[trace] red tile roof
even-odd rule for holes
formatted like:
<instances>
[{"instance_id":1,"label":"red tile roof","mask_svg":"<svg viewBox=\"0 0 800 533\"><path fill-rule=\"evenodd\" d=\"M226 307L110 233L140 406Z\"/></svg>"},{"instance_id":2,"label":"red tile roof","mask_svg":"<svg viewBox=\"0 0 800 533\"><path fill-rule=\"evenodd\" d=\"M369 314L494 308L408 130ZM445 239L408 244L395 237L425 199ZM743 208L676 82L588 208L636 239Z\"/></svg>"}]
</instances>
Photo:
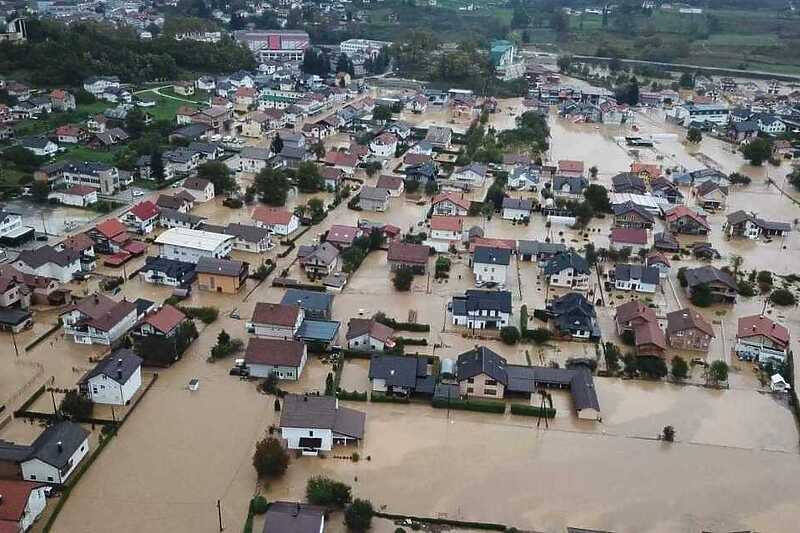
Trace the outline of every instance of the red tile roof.
<instances>
[{"instance_id":1,"label":"red tile roof","mask_svg":"<svg viewBox=\"0 0 800 533\"><path fill-rule=\"evenodd\" d=\"M448 191L440 193L433 197L432 202L432 206L445 201L448 201L464 209L469 210L471 202L463 197L463 195L453 192Z\"/></svg>"},{"instance_id":2,"label":"red tile roof","mask_svg":"<svg viewBox=\"0 0 800 533\"><path fill-rule=\"evenodd\" d=\"M396 242L389 245L387 259L390 261L395 261L403 263L411 263L423 265L427 264L428 259L430 255L430 247L422 245L407 243Z\"/></svg>"},{"instance_id":3,"label":"red tile roof","mask_svg":"<svg viewBox=\"0 0 800 533\"><path fill-rule=\"evenodd\" d=\"M258 206L254 210L251 216L252 219L267 225L281 224L286 225L290 223L293 214L283 208L274 207Z\"/></svg>"},{"instance_id":4,"label":"red tile roof","mask_svg":"<svg viewBox=\"0 0 800 533\"><path fill-rule=\"evenodd\" d=\"M787 328L762 315L753 315L740 318L738 322L738 326L737 337L744 338L761 335L767 337L783 347L787 347L790 339L790 333Z\"/></svg>"},{"instance_id":5,"label":"red tile roof","mask_svg":"<svg viewBox=\"0 0 800 533\"><path fill-rule=\"evenodd\" d=\"M667 314L667 332L671 334L678 331L683 331L689 329L698 329L711 337L715 337L712 325L698 312L690 308L687 308L676 311Z\"/></svg>"},{"instance_id":6,"label":"red tile roof","mask_svg":"<svg viewBox=\"0 0 800 533\"><path fill-rule=\"evenodd\" d=\"M297 305L266 303L260 302L256 304L251 321L258 324L269 324L283 326L294 326L300 313L300 309Z\"/></svg>"},{"instance_id":7,"label":"red tile roof","mask_svg":"<svg viewBox=\"0 0 800 533\"><path fill-rule=\"evenodd\" d=\"M576 160L558 160L558 172L571 172L575 173L580 172L580 173L584 172L584 162Z\"/></svg>"},{"instance_id":8,"label":"red tile roof","mask_svg":"<svg viewBox=\"0 0 800 533\"><path fill-rule=\"evenodd\" d=\"M481 237L476 237L470 241L470 249L473 250L477 247L487 247L502 248L512 250L512 251L516 249L516 241L508 239L489 238Z\"/></svg>"},{"instance_id":9,"label":"red tile roof","mask_svg":"<svg viewBox=\"0 0 800 533\"><path fill-rule=\"evenodd\" d=\"M165 304L161 308L145 317L142 322L150 325L158 331L166 334L170 332L179 325L186 319L186 315L172 305Z\"/></svg>"},{"instance_id":10,"label":"red tile roof","mask_svg":"<svg viewBox=\"0 0 800 533\"><path fill-rule=\"evenodd\" d=\"M462 231L463 225L463 220L461 217L441 216L432 216L430 224L432 230L451 231Z\"/></svg>"},{"instance_id":11,"label":"red tile roof","mask_svg":"<svg viewBox=\"0 0 800 533\"><path fill-rule=\"evenodd\" d=\"M329 165L354 168L358 165L358 156L354 154L331 150L327 153L325 159L325 163Z\"/></svg>"},{"instance_id":12,"label":"red tile roof","mask_svg":"<svg viewBox=\"0 0 800 533\"><path fill-rule=\"evenodd\" d=\"M707 221L706 216L699 213L685 206L681 205L672 209L665 214L665 218L666 222L670 223L684 217L689 217L709 230L710 226Z\"/></svg>"},{"instance_id":13,"label":"red tile roof","mask_svg":"<svg viewBox=\"0 0 800 533\"><path fill-rule=\"evenodd\" d=\"M250 338L245 353L245 362L252 364L260 364L278 366L298 367L301 365L304 352L304 343L298 341L290 340L259 338Z\"/></svg>"},{"instance_id":14,"label":"red tile roof","mask_svg":"<svg viewBox=\"0 0 800 533\"><path fill-rule=\"evenodd\" d=\"M129 211L141 221L146 221L159 215L159 208L151 201L147 200L139 203L132 207Z\"/></svg>"},{"instance_id":15,"label":"red tile roof","mask_svg":"<svg viewBox=\"0 0 800 533\"><path fill-rule=\"evenodd\" d=\"M126 227L116 218L110 218L94 226L96 227L94 228L105 237L110 239L127 231Z\"/></svg>"},{"instance_id":16,"label":"red tile roof","mask_svg":"<svg viewBox=\"0 0 800 533\"><path fill-rule=\"evenodd\" d=\"M23 518L31 492L35 489L44 486L44 484L27 481L13 480L0 480L0 495L2 495L2 500L0 503L0 522L18 522Z\"/></svg>"},{"instance_id":17,"label":"red tile roof","mask_svg":"<svg viewBox=\"0 0 800 533\"><path fill-rule=\"evenodd\" d=\"M329 230L326 239L329 242L341 244L351 244L358 234L358 228L352 226L340 225L333 225Z\"/></svg>"},{"instance_id":18,"label":"red tile roof","mask_svg":"<svg viewBox=\"0 0 800 533\"><path fill-rule=\"evenodd\" d=\"M98 191L98 189L85 185L74 185L66 190L64 193L77 196L85 196L89 195Z\"/></svg>"},{"instance_id":19,"label":"red tile roof","mask_svg":"<svg viewBox=\"0 0 800 533\"><path fill-rule=\"evenodd\" d=\"M655 178L660 177L662 172L660 166L655 164L642 163L638 162L632 162L630 168L632 173L639 174L647 174L651 178Z\"/></svg>"},{"instance_id":20,"label":"red tile roof","mask_svg":"<svg viewBox=\"0 0 800 533\"><path fill-rule=\"evenodd\" d=\"M611 242L629 244L645 245L648 241L647 230L640 228L615 228L617 227L611 229L611 236L610 238Z\"/></svg>"},{"instance_id":21,"label":"red tile roof","mask_svg":"<svg viewBox=\"0 0 800 533\"><path fill-rule=\"evenodd\" d=\"M79 233L75 235L67 238L62 241L65 248L67 248L78 251L82 251L90 249L93 247L94 243L90 237L84 233Z\"/></svg>"}]
</instances>

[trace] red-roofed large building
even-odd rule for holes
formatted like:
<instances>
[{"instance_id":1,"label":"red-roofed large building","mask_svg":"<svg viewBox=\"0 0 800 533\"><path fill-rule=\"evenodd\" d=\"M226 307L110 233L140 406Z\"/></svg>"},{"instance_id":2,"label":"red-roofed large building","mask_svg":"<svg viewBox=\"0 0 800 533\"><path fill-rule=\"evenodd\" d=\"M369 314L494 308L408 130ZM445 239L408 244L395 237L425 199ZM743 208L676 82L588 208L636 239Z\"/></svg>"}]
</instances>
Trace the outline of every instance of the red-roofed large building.
<instances>
[{"instance_id":1,"label":"red-roofed large building","mask_svg":"<svg viewBox=\"0 0 800 533\"><path fill-rule=\"evenodd\" d=\"M85 185L74 185L66 189L54 191L48 195L48 199L57 199L60 204L79 207L86 207L98 202L98 189Z\"/></svg>"},{"instance_id":2,"label":"red-roofed large building","mask_svg":"<svg viewBox=\"0 0 800 533\"><path fill-rule=\"evenodd\" d=\"M419 274L424 274L426 270L431 250L429 246L407 243L397 242L393 242L388 249L387 259L391 269L396 270L399 268L408 268Z\"/></svg>"},{"instance_id":3,"label":"red-roofed large building","mask_svg":"<svg viewBox=\"0 0 800 533\"><path fill-rule=\"evenodd\" d=\"M637 300L618 306L616 310L615 321L618 334L623 335L627 333L633 335L635 351L637 356L648 356L663 357L667 347L666 339L663 331L660 326L654 310Z\"/></svg>"},{"instance_id":4,"label":"red-roofed large building","mask_svg":"<svg viewBox=\"0 0 800 533\"><path fill-rule=\"evenodd\" d=\"M299 379L307 359L307 349L305 343L291 339L261 338L250 338L244 356L245 362L249 370L249 375L253 377L268 377L273 375L279 379L294 380Z\"/></svg>"},{"instance_id":5,"label":"red-roofed large building","mask_svg":"<svg viewBox=\"0 0 800 533\"><path fill-rule=\"evenodd\" d=\"M262 206L258 206L253 211L251 217L257 226L269 229L272 233L283 236L288 236L297 229L299 225L299 221L298 217L284 208Z\"/></svg>"},{"instance_id":6,"label":"red-roofed large building","mask_svg":"<svg viewBox=\"0 0 800 533\"><path fill-rule=\"evenodd\" d=\"M685 206L680 205L665 213L665 220L669 230L675 233L693 235L707 235L710 230L710 226L705 215L699 213Z\"/></svg>"},{"instance_id":7,"label":"red-roofed large building","mask_svg":"<svg viewBox=\"0 0 800 533\"><path fill-rule=\"evenodd\" d=\"M353 226L339 225L332 225L327 234L326 241L341 250L352 246L354 240L362 235L363 231L359 228Z\"/></svg>"},{"instance_id":8,"label":"red-roofed large building","mask_svg":"<svg viewBox=\"0 0 800 533\"><path fill-rule=\"evenodd\" d=\"M431 240L449 241L452 245L461 242L463 229L463 220L461 217L449 216L432 216L430 221L431 233Z\"/></svg>"},{"instance_id":9,"label":"red-roofed large building","mask_svg":"<svg viewBox=\"0 0 800 533\"><path fill-rule=\"evenodd\" d=\"M46 507L46 497L50 487L42 483L18 480L8 480L0 479L0 522L0 533L20 533L28 530Z\"/></svg>"},{"instance_id":10,"label":"red-roofed large building","mask_svg":"<svg viewBox=\"0 0 800 533\"><path fill-rule=\"evenodd\" d=\"M630 248L632 254L636 254L641 249L649 249L649 239L647 230L643 228L622 228L616 227L611 229L610 242L612 249L619 250L625 248Z\"/></svg>"},{"instance_id":11,"label":"red-roofed large building","mask_svg":"<svg viewBox=\"0 0 800 533\"><path fill-rule=\"evenodd\" d=\"M126 224L131 229L141 235L145 235L151 233L155 228L159 219L160 211L157 205L151 201L147 200L139 203L135 205L121 217L122 222Z\"/></svg>"},{"instance_id":12,"label":"red-roofed large building","mask_svg":"<svg viewBox=\"0 0 800 533\"><path fill-rule=\"evenodd\" d=\"M735 351L740 359L755 360L760 364L784 362L790 346L790 333L788 328L763 315L753 315L740 318L738 322Z\"/></svg>"},{"instance_id":13,"label":"red-roofed large building","mask_svg":"<svg viewBox=\"0 0 800 533\"><path fill-rule=\"evenodd\" d=\"M95 244L95 249L98 253L107 254L117 253L130 239L128 235L128 231L125 225L115 218L110 218L98 224L93 228L86 232L93 240Z\"/></svg>"},{"instance_id":14,"label":"red-roofed large building","mask_svg":"<svg viewBox=\"0 0 800 533\"><path fill-rule=\"evenodd\" d=\"M467 216L470 208L471 202L463 197L463 194L452 192L442 192L433 197L432 201L433 215L448 216Z\"/></svg>"},{"instance_id":15,"label":"red-roofed large building","mask_svg":"<svg viewBox=\"0 0 800 533\"><path fill-rule=\"evenodd\" d=\"M557 171L559 175L568 176L584 176L584 162L576 160L558 160L558 167Z\"/></svg>"},{"instance_id":16,"label":"red-roofed large building","mask_svg":"<svg viewBox=\"0 0 800 533\"><path fill-rule=\"evenodd\" d=\"M353 174L358 164L358 156L354 154L340 151L332 150L327 153L325 157L325 164L342 170L348 174Z\"/></svg>"}]
</instances>

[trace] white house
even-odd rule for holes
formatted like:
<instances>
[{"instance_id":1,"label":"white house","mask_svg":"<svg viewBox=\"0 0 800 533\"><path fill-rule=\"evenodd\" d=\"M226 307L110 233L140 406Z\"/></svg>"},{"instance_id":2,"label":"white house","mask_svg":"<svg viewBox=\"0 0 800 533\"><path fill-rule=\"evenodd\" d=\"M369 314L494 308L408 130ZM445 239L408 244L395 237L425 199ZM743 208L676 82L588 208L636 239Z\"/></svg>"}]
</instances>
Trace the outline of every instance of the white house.
<instances>
[{"instance_id":1,"label":"white house","mask_svg":"<svg viewBox=\"0 0 800 533\"><path fill-rule=\"evenodd\" d=\"M86 207L98 202L98 189L84 185L75 185L64 190L60 190L52 192L48 195L48 199L56 199L60 203L64 205L79 207Z\"/></svg>"},{"instance_id":2,"label":"white house","mask_svg":"<svg viewBox=\"0 0 800 533\"><path fill-rule=\"evenodd\" d=\"M262 206L258 206L254 210L251 216L256 225L270 229L275 234L282 236L287 236L297 230L299 223L299 218L294 214L283 208L279 208Z\"/></svg>"},{"instance_id":3,"label":"white house","mask_svg":"<svg viewBox=\"0 0 800 533\"><path fill-rule=\"evenodd\" d=\"M300 341L269 338L250 338L244 356L245 362L251 377L265 378L271 376L285 380L298 380L307 361L307 349L306 344Z\"/></svg>"},{"instance_id":4,"label":"white house","mask_svg":"<svg viewBox=\"0 0 800 533\"><path fill-rule=\"evenodd\" d=\"M86 80L83 85L84 89L96 97L104 93L108 89L120 88L120 80L115 76L94 76L96 77L91 77Z\"/></svg>"},{"instance_id":5,"label":"white house","mask_svg":"<svg viewBox=\"0 0 800 533\"><path fill-rule=\"evenodd\" d=\"M83 395L95 403L110 405L126 405L133 397L141 386L141 365L143 360L129 349L120 349L113 352L100 361L94 368L84 375L79 384L80 390Z\"/></svg>"},{"instance_id":6,"label":"white house","mask_svg":"<svg viewBox=\"0 0 800 533\"><path fill-rule=\"evenodd\" d=\"M272 156L271 152L268 148L246 147L242 149L239 155L239 171L250 173L257 173L266 168L269 160Z\"/></svg>"},{"instance_id":7,"label":"white house","mask_svg":"<svg viewBox=\"0 0 800 533\"><path fill-rule=\"evenodd\" d=\"M31 445L31 451L28 458L20 463L23 479L27 480L55 484L64 484L72 474L89 451L89 432L76 423L64 421L47 427Z\"/></svg>"},{"instance_id":8,"label":"white house","mask_svg":"<svg viewBox=\"0 0 800 533\"><path fill-rule=\"evenodd\" d=\"M587 290L589 282L590 272L589 266L585 259L573 251L561 252L555 255L544 267L544 273L549 284L553 286L570 288L574 290Z\"/></svg>"},{"instance_id":9,"label":"white house","mask_svg":"<svg viewBox=\"0 0 800 533\"><path fill-rule=\"evenodd\" d=\"M50 157L56 154L58 150L58 145L55 143L44 137L34 137L32 138L24 139L20 141L20 145L30 151L35 155L43 157Z\"/></svg>"},{"instance_id":10,"label":"white house","mask_svg":"<svg viewBox=\"0 0 800 533\"><path fill-rule=\"evenodd\" d=\"M475 276L475 282L476 286L480 287L487 284L493 284L503 288L506 282L507 273L510 263L511 251L506 248L489 247L479 246L474 249L472 259L472 269Z\"/></svg>"},{"instance_id":11,"label":"white house","mask_svg":"<svg viewBox=\"0 0 800 533\"><path fill-rule=\"evenodd\" d=\"M160 257L196 264L201 257L225 258L230 255L235 237L231 235L210 232L180 227L165 230L154 242L160 246Z\"/></svg>"},{"instance_id":12,"label":"white house","mask_svg":"<svg viewBox=\"0 0 800 533\"><path fill-rule=\"evenodd\" d=\"M457 167L451 175L450 178L454 180L471 184L478 187L482 186L486 178L488 169L486 166L478 163L472 163L462 167Z\"/></svg>"},{"instance_id":13,"label":"white house","mask_svg":"<svg viewBox=\"0 0 800 533\"><path fill-rule=\"evenodd\" d=\"M352 318L348 323L348 330L346 336L348 349L360 351L382 351L387 348L391 348L395 346L393 338L394 333L393 329L373 319L366 319Z\"/></svg>"},{"instance_id":14,"label":"white house","mask_svg":"<svg viewBox=\"0 0 800 533\"><path fill-rule=\"evenodd\" d=\"M529 219L533 208L533 204L531 200L526 198L520 198L504 197L502 204L502 218L506 220L520 220Z\"/></svg>"},{"instance_id":15,"label":"white house","mask_svg":"<svg viewBox=\"0 0 800 533\"><path fill-rule=\"evenodd\" d=\"M784 326L763 315L753 315L739 318L736 339L735 351L740 359L755 360L762 364L767 363L782 363L785 359L790 347L790 330Z\"/></svg>"},{"instance_id":16,"label":"white house","mask_svg":"<svg viewBox=\"0 0 800 533\"><path fill-rule=\"evenodd\" d=\"M43 483L15 480L0 480L0 495L2 499L0 503L0 531L7 531L11 533L23 533L31 527L45 508L47 495L51 489Z\"/></svg>"},{"instance_id":17,"label":"white house","mask_svg":"<svg viewBox=\"0 0 800 533\"><path fill-rule=\"evenodd\" d=\"M452 321L453 325L465 327L472 329L499 329L510 325L512 310L511 293L507 291L485 290L467 290L463 296L455 295L447 308L452 314Z\"/></svg>"},{"instance_id":18,"label":"white house","mask_svg":"<svg viewBox=\"0 0 800 533\"><path fill-rule=\"evenodd\" d=\"M135 205L120 217L120 220L130 228L141 235L146 235L154 231L159 221L159 209L156 204L148 200L139 203Z\"/></svg>"},{"instance_id":19,"label":"white house","mask_svg":"<svg viewBox=\"0 0 800 533\"><path fill-rule=\"evenodd\" d=\"M432 216L430 222L431 233L430 234L431 239L435 241L446 241L447 243L455 245L461 242L463 229L463 219L459 217L447 216Z\"/></svg>"},{"instance_id":20,"label":"white house","mask_svg":"<svg viewBox=\"0 0 800 533\"><path fill-rule=\"evenodd\" d=\"M633 291L652 294L656 292L660 281L660 271L655 267L627 264L617 264L614 272L615 280L615 288L619 290Z\"/></svg>"},{"instance_id":21,"label":"white house","mask_svg":"<svg viewBox=\"0 0 800 533\"><path fill-rule=\"evenodd\" d=\"M259 337L269 337L283 339L293 339L304 319L304 310L296 305L258 302L255 307L250 321L246 325L248 331Z\"/></svg>"},{"instance_id":22,"label":"white house","mask_svg":"<svg viewBox=\"0 0 800 533\"><path fill-rule=\"evenodd\" d=\"M467 216L468 214L471 202L462 195L452 192L444 192L435 196L432 200L433 215L452 216Z\"/></svg>"},{"instance_id":23,"label":"white house","mask_svg":"<svg viewBox=\"0 0 800 533\"><path fill-rule=\"evenodd\" d=\"M370 151L377 157L387 158L394 157L397 146L397 137L392 133L384 132L374 138L370 143Z\"/></svg>"},{"instance_id":24,"label":"white house","mask_svg":"<svg viewBox=\"0 0 800 533\"><path fill-rule=\"evenodd\" d=\"M334 445L345 445L358 442L364 437L365 413L339 406L337 398L330 396L300 395L291 394L284 397L280 421L281 436L287 443L289 449L301 450L304 455L316 455L321 451L330 451Z\"/></svg>"},{"instance_id":25,"label":"white house","mask_svg":"<svg viewBox=\"0 0 800 533\"><path fill-rule=\"evenodd\" d=\"M14 262L14 267L21 272L48 278L53 278L63 283L71 282L75 274L81 271L81 252L67 248L60 250L48 244L34 250L22 250Z\"/></svg>"},{"instance_id":26,"label":"white house","mask_svg":"<svg viewBox=\"0 0 800 533\"><path fill-rule=\"evenodd\" d=\"M72 335L75 343L84 344L95 344L110 345L120 338L136 324L137 318L137 308L135 303L124 300L117 302L106 296L99 294L92 294L75 303L71 304L59 317L62 323L65 335Z\"/></svg>"},{"instance_id":27,"label":"white house","mask_svg":"<svg viewBox=\"0 0 800 533\"><path fill-rule=\"evenodd\" d=\"M195 202L206 202L215 198L215 188L213 183L208 180L201 178L186 178L182 185L185 190L195 198Z\"/></svg>"}]
</instances>

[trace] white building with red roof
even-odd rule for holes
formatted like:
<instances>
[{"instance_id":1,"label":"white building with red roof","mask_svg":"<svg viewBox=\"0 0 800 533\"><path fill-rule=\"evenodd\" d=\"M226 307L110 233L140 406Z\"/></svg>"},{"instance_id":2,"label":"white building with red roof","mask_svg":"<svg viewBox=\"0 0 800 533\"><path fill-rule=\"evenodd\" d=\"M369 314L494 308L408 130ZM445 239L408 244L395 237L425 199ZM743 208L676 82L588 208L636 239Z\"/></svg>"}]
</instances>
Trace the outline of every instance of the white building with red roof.
<instances>
[{"instance_id":1,"label":"white building with red roof","mask_svg":"<svg viewBox=\"0 0 800 533\"><path fill-rule=\"evenodd\" d=\"M394 156L397 148L397 136L392 133L384 132L374 138L370 143L370 151L377 157L389 158Z\"/></svg>"},{"instance_id":2,"label":"white building with red roof","mask_svg":"<svg viewBox=\"0 0 800 533\"><path fill-rule=\"evenodd\" d=\"M433 197L432 201L433 215L448 216L467 216L471 203L470 201L464 198L463 194L452 192L443 192Z\"/></svg>"},{"instance_id":3,"label":"white building with red roof","mask_svg":"<svg viewBox=\"0 0 800 533\"><path fill-rule=\"evenodd\" d=\"M294 232L299 227L299 221L298 217L284 208L262 206L258 206L252 211L251 218L257 226L269 229L272 233L283 236L287 236Z\"/></svg>"},{"instance_id":4,"label":"white building with red roof","mask_svg":"<svg viewBox=\"0 0 800 533\"><path fill-rule=\"evenodd\" d=\"M780 363L784 361L789 350L790 344L790 333L788 328L763 315L754 315L740 318L738 322L735 351L740 359L756 361L760 364L773 363Z\"/></svg>"},{"instance_id":5,"label":"white building with red roof","mask_svg":"<svg viewBox=\"0 0 800 533\"><path fill-rule=\"evenodd\" d=\"M460 217L446 216L432 216L430 222L431 233L430 231L431 245L440 252L443 244L445 252L451 245L457 245L462 241L463 229L463 219Z\"/></svg>"},{"instance_id":6,"label":"white building with red roof","mask_svg":"<svg viewBox=\"0 0 800 533\"><path fill-rule=\"evenodd\" d=\"M50 490L49 486L43 483L17 480L0 480L0 494L2 498L0 502L0 532L18 533L27 531L33 524L46 507L46 497Z\"/></svg>"},{"instance_id":7,"label":"white building with red roof","mask_svg":"<svg viewBox=\"0 0 800 533\"><path fill-rule=\"evenodd\" d=\"M155 228L159 219L160 211L157 205L151 201L147 200L134 205L129 211L122 215L121 220L126 225L132 230L142 235L151 233Z\"/></svg>"}]
</instances>

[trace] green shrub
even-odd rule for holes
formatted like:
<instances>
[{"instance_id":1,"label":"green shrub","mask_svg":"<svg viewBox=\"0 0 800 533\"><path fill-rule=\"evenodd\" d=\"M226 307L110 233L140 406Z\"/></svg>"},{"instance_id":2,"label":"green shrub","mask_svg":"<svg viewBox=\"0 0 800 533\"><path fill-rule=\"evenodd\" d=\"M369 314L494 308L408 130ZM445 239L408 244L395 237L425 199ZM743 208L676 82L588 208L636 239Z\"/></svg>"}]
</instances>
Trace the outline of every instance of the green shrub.
<instances>
[{"instance_id":1,"label":"green shrub","mask_svg":"<svg viewBox=\"0 0 800 533\"><path fill-rule=\"evenodd\" d=\"M790 290L781 288L782 289L777 289L772 292L769 297L770 302L775 305L782 306L789 306L797 304L797 298Z\"/></svg>"},{"instance_id":2,"label":"green shrub","mask_svg":"<svg viewBox=\"0 0 800 533\"><path fill-rule=\"evenodd\" d=\"M344 508L352 499L350 486L323 476L314 476L308 480L306 488L306 497L309 502L316 505Z\"/></svg>"},{"instance_id":3,"label":"green shrub","mask_svg":"<svg viewBox=\"0 0 800 533\"><path fill-rule=\"evenodd\" d=\"M342 400L357 401L367 401L367 392L349 391L339 389L337 392L337 397Z\"/></svg>"},{"instance_id":4,"label":"green shrub","mask_svg":"<svg viewBox=\"0 0 800 533\"><path fill-rule=\"evenodd\" d=\"M430 332L430 325L426 324L411 323L405 322L399 322L392 318L386 316L385 313L379 312L374 315L373 319L380 323L399 331L422 332Z\"/></svg>"},{"instance_id":5,"label":"green shrub","mask_svg":"<svg viewBox=\"0 0 800 533\"><path fill-rule=\"evenodd\" d=\"M506 344L510 345L514 345L519 341L520 337L520 332L516 327L512 326L508 326L501 328L500 332L502 341Z\"/></svg>"},{"instance_id":6,"label":"green shrub","mask_svg":"<svg viewBox=\"0 0 800 533\"><path fill-rule=\"evenodd\" d=\"M350 531L360 532L364 532L370 529L374 512L372 504L368 500L360 499L356 499L345 509L345 523Z\"/></svg>"},{"instance_id":7,"label":"green shrub","mask_svg":"<svg viewBox=\"0 0 800 533\"><path fill-rule=\"evenodd\" d=\"M491 400L472 399L464 400L448 400L435 397L432 401L432 406L436 408L447 408L459 410L501 414L505 412L505 403L501 401Z\"/></svg>"},{"instance_id":8,"label":"green shrub","mask_svg":"<svg viewBox=\"0 0 800 533\"><path fill-rule=\"evenodd\" d=\"M199 320L206 324L210 324L216 321L220 311L215 307L188 307L180 306L179 309L190 318Z\"/></svg>"},{"instance_id":9,"label":"green shrub","mask_svg":"<svg viewBox=\"0 0 800 533\"><path fill-rule=\"evenodd\" d=\"M537 417L542 416L548 418L554 418L556 415L556 409L552 408L541 408L541 407L524 404L520 404L512 403L510 407L510 413L523 416L533 416Z\"/></svg>"},{"instance_id":10,"label":"green shrub","mask_svg":"<svg viewBox=\"0 0 800 533\"><path fill-rule=\"evenodd\" d=\"M381 403L391 403L406 404L410 403L410 399L408 397L400 396L393 396L387 395L383 393L377 392L373 392L370 398L370 402Z\"/></svg>"},{"instance_id":11,"label":"green shrub","mask_svg":"<svg viewBox=\"0 0 800 533\"><path fill-rule=\"evenodd\" d=\"M251 501L250 506L251 511L255 514L261 515L267 512L269 505L266 499L263 496L259 495L254 497Z\"/></svg>"}]
</instances>

